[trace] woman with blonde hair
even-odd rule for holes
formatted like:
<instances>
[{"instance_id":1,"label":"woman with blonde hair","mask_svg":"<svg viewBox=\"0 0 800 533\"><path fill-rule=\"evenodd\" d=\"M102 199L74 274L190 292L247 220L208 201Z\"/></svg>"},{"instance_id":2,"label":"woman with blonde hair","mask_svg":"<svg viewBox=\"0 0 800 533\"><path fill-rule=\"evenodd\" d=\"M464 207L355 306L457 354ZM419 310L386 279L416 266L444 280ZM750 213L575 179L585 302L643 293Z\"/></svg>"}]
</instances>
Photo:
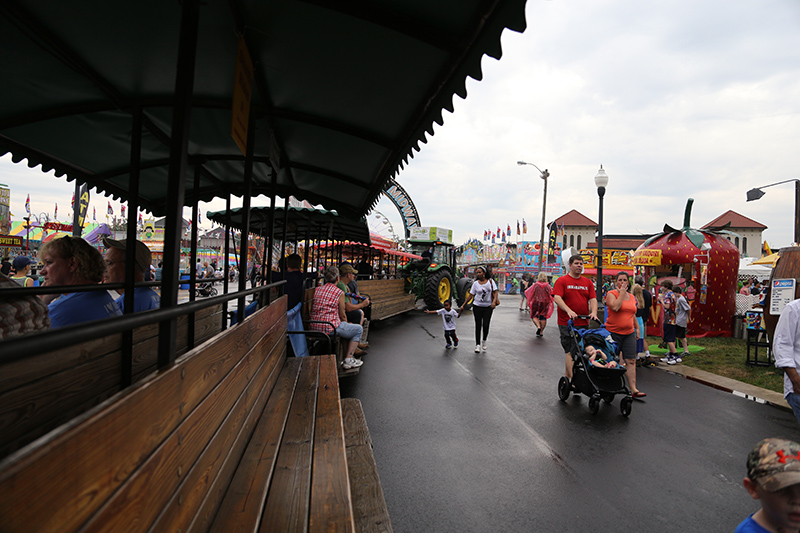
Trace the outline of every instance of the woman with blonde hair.
<instances>
[{"instance_id":1,"label":"woman with blonde hair","mask_svg":"<svg viewBox=\"0 0 800 533\"><path fill-rule=\"evenodd\" d=\"M550 285L545 272L540 272L535 283L534 283L527 289L526 293L532 321L537 328L536 337L543 337L543 332L546 326L547 320L552 314L554 307L553 298Z\"/></svg>"},{"instance_id":2,"label":"woman with blonde hair","mask_svg":"<svg viewBox=\"0 0 800 533\"><path fill-rule=\"evenodd\" d=\"M95 285L101 282L106 269L106 264L100 252L80 237L66 236L44 243L39 252L39 257L43 265L40 275L46 277L46 286ZM64 292L49 303L48 310L52 329L79 323L122 315L119 308L106 290L81 292Z\"/></svg>"}]
</instances>

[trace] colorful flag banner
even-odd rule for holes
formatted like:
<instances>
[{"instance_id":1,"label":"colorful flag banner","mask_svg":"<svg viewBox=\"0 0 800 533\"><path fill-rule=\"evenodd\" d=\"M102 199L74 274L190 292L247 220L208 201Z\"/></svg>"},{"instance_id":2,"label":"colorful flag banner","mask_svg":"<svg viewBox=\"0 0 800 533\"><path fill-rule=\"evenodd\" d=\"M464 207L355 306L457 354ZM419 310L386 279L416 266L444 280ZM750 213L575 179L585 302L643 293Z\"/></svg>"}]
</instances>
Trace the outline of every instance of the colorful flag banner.
<instances>
[{"instance_id":1,"label":"colorful flag banner","mask_svg":"<svg viewBox=\"0 0 800 533\"><path fill-rule=\"evenodd\" d=\"M524 217L522 222L523 228L523 234L527 234L527 225L525 220Z\"/></svg>"},{"instance_id":2,"label":"colorful flag banner","mask_svg":"<svg viewBox=\"0 0 800 533\"><path fill-rule=\"evenodd\" d=\"M93 220L96 221L96 207L93 207Z\"/></svg>"},{"instance_id":3,"label":"colorful flag banner","mask_svg":"<svg viewBox=\"0 0 800 533\"><path fill-rule=\"evenodd\" d=\"M28 194L25 204L25 209L29 216L30 214L30 195Z\"/></svg>"},{"instance_id":4,"label":"colorful flag banner","mask_svg":"<svg viewBox=\"0 0 800 533\"><path fill-rule=\"evenodd\" d=\"M58 215L58 210L57 203L55 204L54 215L54 219L56 219L57 221Z\"/></svg>"},{"instance_id":5,"label":"colorful flag banner","mask_svg":"<svg viewBox=\"0 0 800 533\"><path fill-rule=\"evenodd\" d=\"M121 216L124 217L125 217L126 206L123 203L121 206Z\"/></svg>"},{"instance_id":6,"label":"colorful flag banner","mask_svg":"<svg viewBox=\"0 0 800 533\"><path fill-rule=\"evenodd\" d=\"M107 213L109 215L114 215L114 212L111 204L109 200L108 204Z\"/></svg>"},{"instance_id":7,"label":"colorful flag banner","mask_svg":"<svg viewBox=\"0 0 800 533\"><path fill-rule=\"evenodd\" d=\"M520 224L518 219L516 222L516 232L518 236L521 234L520 231Z\"/></svg>"},{"instance_id":8,"label":"colorful flag banner","mask_svg":"<svg viewBox=\"0 0 800 533\"><path fill-rule=\"evenodd\" d=\"M507 228L506 233L509 237L511 234L511 228L510 224L507 224Z\"/></svg>"}]
</instances>

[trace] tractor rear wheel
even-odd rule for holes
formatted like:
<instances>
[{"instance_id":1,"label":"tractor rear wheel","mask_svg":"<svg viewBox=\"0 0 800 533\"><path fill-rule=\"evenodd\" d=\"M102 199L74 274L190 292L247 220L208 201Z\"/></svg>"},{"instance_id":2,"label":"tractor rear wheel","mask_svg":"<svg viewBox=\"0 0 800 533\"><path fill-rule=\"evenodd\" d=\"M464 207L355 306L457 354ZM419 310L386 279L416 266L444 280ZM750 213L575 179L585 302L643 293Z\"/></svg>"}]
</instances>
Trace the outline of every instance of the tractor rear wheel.
<instances>
[{"instance_id":1,"label":"tractor rear wheel","mask_svg":"<svg viewBox=\"0 0 800 533\"><path fill-rule=\"evenodd\" d=\"M429 310L436 310L443 307L443 302L449 300L455 296L453 289L453 283L451 275L446 270L442 269L428 275L425 285L425 295L424 300Z\"/></svg>"},{"instance_id":2,"label":"tractor rear wheel","mask_svg":"<svg viewBox=\"0 0 800 533\"><path fill-rule=\"evenodd\" d=\"M456 301L459 306L463 305L467 298L467 296L474 280L470 278L460 278L456 283ZM471 304L464 308L467 310L471 308Z\"/></svg>"}]
</instances>

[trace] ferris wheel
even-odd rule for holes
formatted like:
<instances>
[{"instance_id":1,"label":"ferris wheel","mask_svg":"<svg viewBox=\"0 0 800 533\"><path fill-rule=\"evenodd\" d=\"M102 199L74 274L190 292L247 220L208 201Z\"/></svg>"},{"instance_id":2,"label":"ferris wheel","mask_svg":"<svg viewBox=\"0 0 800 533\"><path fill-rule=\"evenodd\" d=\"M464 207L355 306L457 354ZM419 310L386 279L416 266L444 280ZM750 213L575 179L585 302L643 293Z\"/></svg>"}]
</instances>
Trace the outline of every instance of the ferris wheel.
<instances>
[{"instance_id":1,"label":"ferris wheel","mask_svg":"<svg viewBox=\"0 0 800 533\"><path fill-rule=\"evenodd\" d=\"M371 233L375 233L383 238L397 242L401 241L400 237L396 235L391 221L381 212L376 210L369 213L367 217L368 226Z\"/></svg>"}]
</instances>

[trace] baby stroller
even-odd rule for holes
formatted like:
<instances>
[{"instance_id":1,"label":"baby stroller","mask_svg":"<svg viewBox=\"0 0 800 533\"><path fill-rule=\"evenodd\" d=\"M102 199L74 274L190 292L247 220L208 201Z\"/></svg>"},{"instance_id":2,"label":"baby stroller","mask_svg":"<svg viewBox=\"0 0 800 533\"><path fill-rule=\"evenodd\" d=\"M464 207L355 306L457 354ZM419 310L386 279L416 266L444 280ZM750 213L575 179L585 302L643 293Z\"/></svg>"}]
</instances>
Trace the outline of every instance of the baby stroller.
<instances>
[{"instance_id":1,"label":"baby stroller","mask_svg":"<svg viewBox=\"0 0 800 533\"><path fill-rule=\"evenodd\" d=\"M197 285L196 294L202 297L217 296L217 289L213 286L213 282L202 282Z\"/></svg>"},{"instance_id":2,"label":"baby stroller","mask_svg":"<svg viewBox=\"0 0 800 533\"><path fill-rule=\"evenodd\" d=\"M563 402L569 398L570 392L581 393L589 397L589 405L590 413L597 414L601 400L609 404L613 402L615 395L620 394L624 395L620 403L620 411L623 416L629 417L633 401L630 390L627 385L624 375L626 371L625 367L607 368L594 366L584 352L587 345L591 345L605 353L610 359L614 358L618 359L618 351L615 343L611 340L610 333L603 327L596 329L575 329L571 319L568 324L573 343L571 352L573 360L573 377L571 381L563 375L558 384L558 395Z\"/></svg>"}]
</instances>

